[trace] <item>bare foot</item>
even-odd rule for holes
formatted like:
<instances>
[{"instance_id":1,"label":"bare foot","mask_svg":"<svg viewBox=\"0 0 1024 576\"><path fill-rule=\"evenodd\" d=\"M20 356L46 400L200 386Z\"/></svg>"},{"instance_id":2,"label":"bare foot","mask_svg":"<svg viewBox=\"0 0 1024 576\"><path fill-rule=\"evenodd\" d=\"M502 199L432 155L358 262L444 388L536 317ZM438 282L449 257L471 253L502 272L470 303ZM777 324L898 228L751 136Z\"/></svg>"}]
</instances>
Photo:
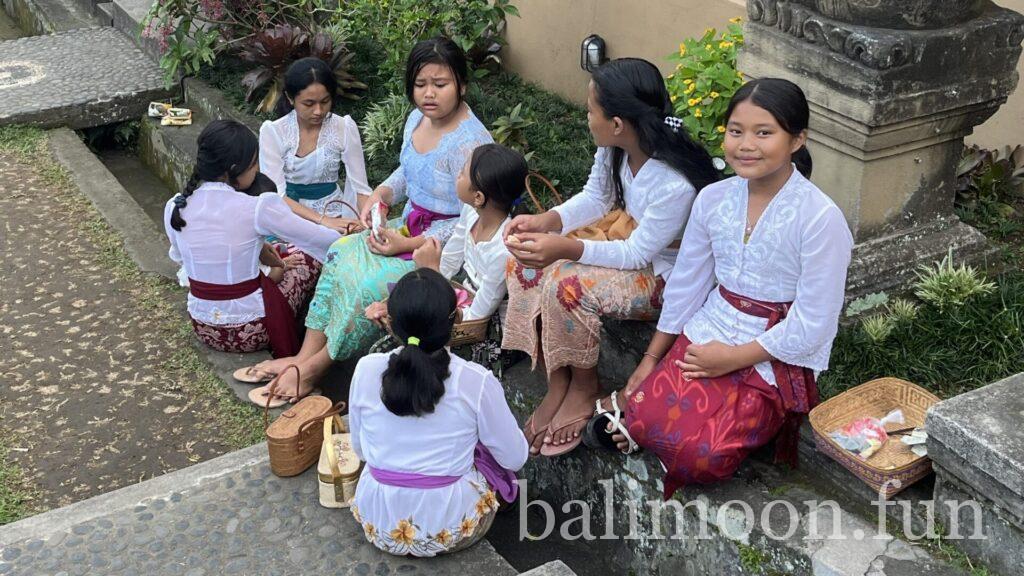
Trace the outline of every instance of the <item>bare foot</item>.
<instances>
[{"instance_id":1,"label":"bare foot","mask_svg":"<svg viewBox=\"0 0 1024 576\"><path fill-rule=\"evenodd\" d=\"M547 430L549 424L561 405L565 394L550 390L549 391L530 418L532 422L532 430L528 426L524 433L530 446L530 453L535 455L539 453L542 444L552 442Z\"/></svg>"},{"instance_id":2,"label":"bare foot","mask_svg":"<svg viewBox=\"0 0 1024 576\"><path fill-rule=\"evenodd\" d=\"M300 363L298 357L294 356L290 356L264 361L255 365L255 368L260 371L275 376L281 373L288 365Z\"/></svg>"},{"instance_id":3,"label":"bare foot","mask_svg":"<svg viewBox=\"0 0 1024 576\"><path fill-rule=\"evenodd\" d=\"M286 370L268 391L281 398L288 398L293 403L299 399L309 394L314 388L313 378L303 373L296 389L296 370Z\"/></svg>"},{"instance_id":4,"label":"bare foot","mask_svg":"<svg viewBox=\"0 0 1024 576\"><path fill-rule=\"evenodd\" d=\"M555 422L568 422L576 419L583 415L593 415L595 401L599 396L595 390L572 386L555 416ZM578 437L590 418L583 418L573 424L559 428L553 432L552 444L557 445L568 443Z\"/></svg>"}]
</instances>

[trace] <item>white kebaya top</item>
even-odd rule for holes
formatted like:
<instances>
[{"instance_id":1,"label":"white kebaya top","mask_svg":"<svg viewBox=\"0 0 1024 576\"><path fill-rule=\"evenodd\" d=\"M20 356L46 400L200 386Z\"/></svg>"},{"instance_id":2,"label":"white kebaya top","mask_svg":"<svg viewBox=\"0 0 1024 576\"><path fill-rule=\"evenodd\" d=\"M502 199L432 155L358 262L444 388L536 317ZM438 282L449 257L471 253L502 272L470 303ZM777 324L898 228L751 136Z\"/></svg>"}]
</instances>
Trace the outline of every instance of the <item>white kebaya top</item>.
<instances>
[{"instance_id":1,"label":"white kebaya top","mask_svg":"<svg viewBox=\"0 0 1024 576\"><path fill-rule=\"evenodd\" d=\"M344 190L336 185L335 191L326 197L315 200L302 199L297 201L321 214L329 201L340 199L357 208L357 194L369 195L371 191L368 181L360 135L356 124L349 115L329 114L322 124L316 147L312 152L302 157L296 156L299 146L299 128L296 113L293 111L277 120L264 122L260 130L260 171L274 181L280 195L285 196L287 183L300 184L337 183L341 164L345 166ZM327 214L331 216L358 217L355 213L338 202L328 207Z\"/></svg>"},{"instance_id":2,"label":"white kebaya top","mask_svg":"<svg viewBox=\"0 0 1024 576\"><path fill-rule=\"evenodd\" d=\"M179 212L186 223L180 232L173 229L169 223L175 205L173 198L166 203L164 214L165 229L170 241L169 257L183 267L187 277L203 282L225 285L237 284L257 277L260 271L259 258L265 237L272 235L295 245L301 250L322 262L330 245L341 236L337 231L310 222L294 214L281 197L273 193L265 193L256 197L246 195L223 183L205 182L188 197L187 206ZM265 316L261 289L235 300L211 301L188 295L188 310L193 319L207 324L230 325L246 323Z\"/></svg>"},{"instance_id":3,"label":"white kebaya top","mask_svg":"<svg viewBox=\"0 0 1024 576\"><path fill-rule=\"evenodd\" d=\"M510 221L507 217L491 238L479 243L474 240L471 232L479 217L478 212L468 204L464 204L461 214L452 236L445 245L442 253L440 271L449 280L464 268L469 286L475 293L473 301L468 309L463 310L463 320L472 320L491 316L496 312L507 293L505 281L505 265L510 255L503 241L504 230Z\"/></svg>"},{"instance_id":4,"label":"white kebaya top","mask_svg":"<svg viewBox=\"0 0 1024 576\"><path fill-rule=\"evenodd\" d=\"M843 214L831 199L794 169L790 178L765 209L746 244L744 238L748 196L747 181L737 176L708 186L699 193L683 237L681 251L664 292L664 306L658 325L658 331L674 334L684 333L692 342L702 344L714 340L734 346L756 340L773 357L786 363L819 371L827 370L832 342L837 332L853 239ZM766 333L766 319L742 313L724 300L717 289L718 284L737 294L761 301L793 303L787 318ZM755 367L768 383L776 383L769 362L760 363Z\"/></svg>"},{"instance_id":5,"label":"white kebaya top","mask_svg":"<svg viewBox=\"0 0 1024 576\"><path fill-rule=\"evenodd\" d=\"M620 171L624 192L625 210L637 223L637 227L627 240L607 241L583 240L584 251L579 263L621 270L638 270L653 264L654 274L667 278L679 250L668 247L681 236L697 191L686 178L663 162L652 158L643 165L634 177L628 165L628 156L624 155ZM597 222L615 207L616 196L610 170L612 155L610 148L598 148L588 181L581 192L554 209L559 213L563 224L562 233L567 234L578 228Z\"/></svg>"},{"instance_id":6,"label":"white kebaya top","mask_svg":"<svg viewBox=\"0 0 1024 576\"><path fill-rule=\"evenodd\" d=\"M444 382L445 391L433 412L419 416L396 416L385 407L381 399L382 377L391 354L369 354L360 360L353 374L349 398L349 419L353 449L368 466L362 472L356 491L353 513L377 546L394 553L430 556L454 546L459 540L472 535L481 517L497 504L492 489L474 466L474 451L478 441L487 447L499 465L513 471L522 468L528 456L528 444L506 401L502 385L489 370L451 354L450 375ZM381 470L436 476L458 476L462 479L446 487L426 489L390 486L378 483L369 470L370 466Z\"/></svg>"}]
</instances>

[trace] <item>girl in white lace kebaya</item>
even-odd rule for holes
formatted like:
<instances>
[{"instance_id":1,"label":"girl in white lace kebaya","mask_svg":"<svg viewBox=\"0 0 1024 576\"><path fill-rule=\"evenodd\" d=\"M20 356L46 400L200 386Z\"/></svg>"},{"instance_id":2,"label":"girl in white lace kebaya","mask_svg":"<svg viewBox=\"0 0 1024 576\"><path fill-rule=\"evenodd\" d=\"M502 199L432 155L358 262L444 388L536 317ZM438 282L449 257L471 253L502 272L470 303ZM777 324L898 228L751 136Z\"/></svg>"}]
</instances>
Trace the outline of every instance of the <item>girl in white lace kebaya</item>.
<instances>
[{"instance_id":1,"label":"girl in white lace kebaya","mask_svg":"<svg viewBox=\"0 0 1024 576\"><path fill-rule=\"evenodd\" d=\"M673 273L665 288L665 303L656 334L618 401L628 400L625 426L608 431L620 422L617 413L595 417L595 439L625 450L636 448L632 441L655 453L666 468L665 497L685 484L714 482L729 478L750 452L777 437L776 458L795 464L797 436L802 417L818 402L815 375L828 367L831 344L837 332L853 241L841 209L809 180L811 161L805 146L809 111L803 92L790 81L768 78L749 82L736 93L728 107L724 151L737 176L703 188L694 203Z\"/></svg>"},{"instance_id":2,"label":"girl in white lace kebaya","mask_svg":"<svg viewBox=\"0 0 1024 576\"><path fill-rule=\"evenodd\" d=\"M285 93L278 106L283 115L275 121L265 121L260 130L260 171L276 184L278 192L298 215L346 233L357 230L357 211L371 192L368 182L360 136L355 121L348 115L340 116L331 112L337 84L331 68L320 58L311 57L298 60L289 67L284 77ZM345 167L344 188L338 185L340 165Z\"/></svg>"}]
</instances>

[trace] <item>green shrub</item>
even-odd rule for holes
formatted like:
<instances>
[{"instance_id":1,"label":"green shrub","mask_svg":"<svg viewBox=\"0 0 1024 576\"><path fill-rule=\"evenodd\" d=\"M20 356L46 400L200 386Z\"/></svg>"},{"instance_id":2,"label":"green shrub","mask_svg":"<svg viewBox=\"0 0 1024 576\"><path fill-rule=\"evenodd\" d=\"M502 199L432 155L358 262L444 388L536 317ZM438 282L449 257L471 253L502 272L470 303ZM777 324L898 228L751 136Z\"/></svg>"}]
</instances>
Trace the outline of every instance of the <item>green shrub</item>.
<instances>
[{"instance_id":1,"label":"green shrub","mask_svg":"<svg viewBox=\"0 0 1024 576\"><path fill-rule=\"evenodd\" d=\"M986 150L975 145L965 148L957 170L956 212L965 222L977 226L987 233L1003 237L1023 229L1019 212L1014 206L1024 198L1024 146L1006 147L1001 151Z\"/></svg>"},{"instance_id":2,"label":"green shrub","mask_svg":"<svg viewBox=\"0 0 1024 576\"><path fill-rule=\"evenodd\" d=\"M952 248L946 258L932 267L922 266L918 274L919 279L915 286L915 295L922 300L941 310L962 306L975 296L989 294L995 291L996 287L994 283L987 281L973 268L962 263L959 267L954 266L953 261Z\"/></svg>"},{"instance_id":3,"label":"green shrub","mask_svg":"<svg viewBox=\"0 0 1024 576\"><path fill-rule=\"evenodd\" d=\"M943 263L915 284L916 291L929 293L929 299L920 305L907 301L895 300L888 305L888 313L870 317L857 324L841 328L833 347L830 369L821 375L818 386L824 399L872 379L887 376L902 378L928 388L944 399L993 382L1019 372L1024 364L1024 273L1006 275L991 283L976 278L971 283L970 296L964 299L962 289L948 290L930 287L936 278L949 277L950 271L959 278L961 269Z\"/></svg>"},{"instance_id":4,"label":"green shrub","mask_svg":"<svg viewBox=\"0 0 1024 576\"><path fill-rule=\"evenodd\" d=\"M503 35L507 15L519 16L517 8L511 4L511 0L346 0L338 12L337 21L353 35L369 35L384 48L386 56L379 69L379 78L392 86L394 91L400 91L407 57L410 50L417 41L443 34L449 37L466 52L471 65L479 76L486 74L488 66L500 64L499 50L505 43Z\"/></svg>"},{"instance_id":5,"label":"green shrub","mask_svg":"<svg viewBox=\"0 0 1024 576\"><path fill-rule=\"evenodd\" d=\"M722 146L725 130L725 113L730 99L743 83L742 75L736 69L736 53L743 43L743 35L739 17L731 20L726 31L719 36L714 28L708 28L700 39L685 39L679 46L679 51L669 56L669 61L676 64L674 71L665 79L676 113L694 140L702 143L713 157L723 158Z\"/></svg>"},{"instance_id":6,"label":"green shrub","mask_svg":"<svg viewBox=\"0 0 1024 576\"><path fill-rule=\"evenodd\" d=\"M404 94L392 94L381 101L372 105L368 111L361 125L363 147L368 160L389 159L396 160L400 152L403 135L403 130L407 117L413 108Z\"/></svg>"},{"instance_id":7,"label":"green shrub","mask_svg":"<svg viewBox=\"0 0 1024 576\"><path fill-rule=\"evenodd\" d=\"M518 103L508 111L506 115L500 117L491 124L491 135L498 144L505 145L524 154L527 161L530 161L534 154L530 149L525 130L537 123L535 115L529 108L523 109L522 103Z\"/></svg>"}]
</instances>

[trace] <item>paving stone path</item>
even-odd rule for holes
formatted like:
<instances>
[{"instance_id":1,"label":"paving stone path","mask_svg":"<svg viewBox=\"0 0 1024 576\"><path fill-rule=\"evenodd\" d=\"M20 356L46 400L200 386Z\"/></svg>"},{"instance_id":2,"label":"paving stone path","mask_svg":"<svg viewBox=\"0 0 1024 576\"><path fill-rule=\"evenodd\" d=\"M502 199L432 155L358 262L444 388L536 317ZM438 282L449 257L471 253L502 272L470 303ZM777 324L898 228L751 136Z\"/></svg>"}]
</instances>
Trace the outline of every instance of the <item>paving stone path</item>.
<instances>
[{"instance_id":1,"label":"paving stone path","mask_svg":"<svg viewBox=\"0 0 1024 576\"><path fill-rule=\"evenodd\" d=\"M160 100L169 95L159 67L120 32L111 27L99 27L67 31L45 36L35 36L0 42L0 124L34 124L48 127L66 125L72 128L82 128L137 118L143 114L150 100Z\"/></svg>"},{"instance_id":2,"label":"paving stone path","mask_svg":"<svg viewBox=\"0 0 1024 576\"><path fill-rule=\"evenodd\" d=\"M71 211L54 196L78 193L48 187L28 166L0 152L0 292L0 428L11 449L9 458L26 472L28 481L39 489L41 498L32 508L47 509L77 501L193 464L230 450L213 420L201 417L210 400L189 395L184 386L186 375L165 370L161 364L175 351L158 334L162 322L137 303L138 287L114 277L97 256L98 247L72 223L85 215Z\"/></svg>"},{"instance_id":3,"label":"paving stone path","mask_svg":"<svg viewBox=\"0 0 1024 576\"><path fill-rule=\"evenodd\" d=\"M426 560L389 556L369 544L348 510L323 508L319 505L314 470L293 478L277 478L270 473L265 447L260 445L115 493L0 528L0 575L22 576L102 574L112 576L146 575L195 576L228 574L263 575L326 574L366 576L484 574L488 576L510 576L517 573L486 541L460 553Z\"/></svg>"}]
</instances>

